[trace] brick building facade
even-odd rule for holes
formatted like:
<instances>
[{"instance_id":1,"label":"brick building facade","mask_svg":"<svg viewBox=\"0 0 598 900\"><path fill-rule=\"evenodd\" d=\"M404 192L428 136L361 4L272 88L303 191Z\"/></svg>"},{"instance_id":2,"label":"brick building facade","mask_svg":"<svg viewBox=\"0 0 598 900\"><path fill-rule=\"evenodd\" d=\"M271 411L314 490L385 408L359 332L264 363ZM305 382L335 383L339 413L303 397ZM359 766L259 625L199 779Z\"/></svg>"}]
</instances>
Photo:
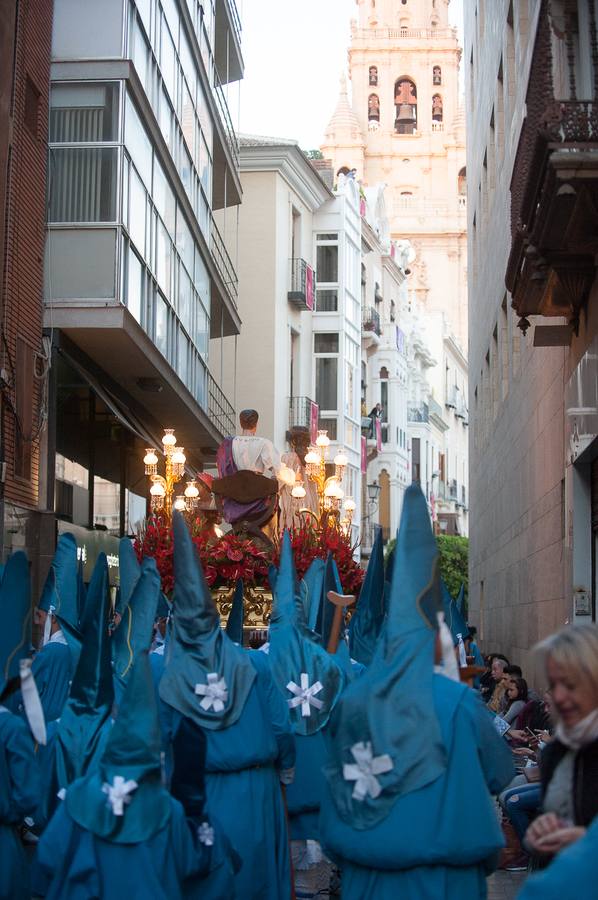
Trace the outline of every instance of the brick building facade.
<instances>
[{"instance_id":1,"label":"brick building facade","mask_svg":"<svg viewBox=\"0 0 598 900\"><path fill-rule=\"evenodd\" d=\"M47 351L42 340L42 303L44 246L45 242L48 109L53 0L8 0L0 6L0 270L2 278L0 296L0 366L1 370L0 453L2 483L0 487L0 524L3 555L16 547L25 547L33 563L34 591L39 579L38 562L50 535L44 536L44 511L47 507L44 470L49 371Z\"/></svg>"}]
</instances>

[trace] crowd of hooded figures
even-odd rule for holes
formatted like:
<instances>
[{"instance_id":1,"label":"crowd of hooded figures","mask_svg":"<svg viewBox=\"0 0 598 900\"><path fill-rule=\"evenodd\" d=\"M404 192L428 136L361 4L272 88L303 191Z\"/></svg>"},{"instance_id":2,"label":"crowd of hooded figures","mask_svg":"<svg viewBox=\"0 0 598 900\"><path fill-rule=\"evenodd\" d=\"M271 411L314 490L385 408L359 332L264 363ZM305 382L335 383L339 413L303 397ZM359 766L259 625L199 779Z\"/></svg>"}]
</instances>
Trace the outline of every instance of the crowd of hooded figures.
<instances>
[{"instance_id":1,"label":"crowd of hooded figures","mask_svg":"<svg viewBox=\"0 0 598 900\"><path fill-rule=\"evenodd\" d=\"M183 516L173 518L175 587L164 642L149 652L156 618L166 614L154 559L138 561L130 541L121 541L119 623L112 631L107 561L101 553L88 586L83 585L73 536L62 534L36 613L43 643L31 662L31 604L28 561L19 551L8 558L0 581L0 898L183 898L281 900L340 892L344 900L481 900L504 843L495 798L513 779L512 755L476 691L459 680L452 608L439 577L437 550L424 495L415 484L406 491L395 552L384 565L381 537L377 537L356 609L334 653L328 651L335 610L327 592L343 593L333 559L315 561L302 580L297 579L289 535L283 536L279 568L271 571L273 604L267 644L255 651L242 647L241 594L224 631ZM598 824L590 827L541 872L526 879L521 900L591 896L598 871Z\"/></svg>"}]
</instances>

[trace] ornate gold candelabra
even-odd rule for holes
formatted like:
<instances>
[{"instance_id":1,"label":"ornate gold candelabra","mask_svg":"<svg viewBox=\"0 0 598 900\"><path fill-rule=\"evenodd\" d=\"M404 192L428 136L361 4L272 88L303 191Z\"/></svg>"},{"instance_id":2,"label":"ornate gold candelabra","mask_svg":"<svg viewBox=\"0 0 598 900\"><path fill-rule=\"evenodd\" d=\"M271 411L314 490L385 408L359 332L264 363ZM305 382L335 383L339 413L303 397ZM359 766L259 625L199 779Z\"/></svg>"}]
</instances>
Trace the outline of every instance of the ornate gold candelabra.
<instances>
[{"instance_id":1,"label":"ornate gold candelabra","mask_svg":"<svg viewBox=\"0 0 598 900\"><path fill-rule=\"evenodd\" d=\"M316 485L318 500L318 515L309 509L303 508L299 510L300 514L311 514L316 520L320 531L326 527L337 527L349 532L351 525L353 513L356 507L355 501L350 497L344 498L342 483L347 464L347 456L340 450L334 458L335 472L328 477L326 467L330 440L325 429L318 433L315 445L310 446L305 457L305 469L307 477ZM294 499L299 502L307 496L303 483L297 482L291 492ZM341 519L341 507L345 515Z\"/></svg>"},{"instance_id":2,"label":"ornate gold candelabra","mask_svg":"<svg viewBox=\"0 0 598 900\"><path fill-rule=\"evenodd\" d=\"M174 497L175 485L184 477L186 460L183 447L177 446L176 437L173 429L166 429L162 439L165 468L164 476L158 473L158 456L154 448L148 448L144 457L145 473L151 480L150 495L152 512L163 514L168 519L172 518L172 509L192 511L195 507L199 493L196 483L192 480L188 481L185 488L184 495Z\"/></svg>"}]
</instances>

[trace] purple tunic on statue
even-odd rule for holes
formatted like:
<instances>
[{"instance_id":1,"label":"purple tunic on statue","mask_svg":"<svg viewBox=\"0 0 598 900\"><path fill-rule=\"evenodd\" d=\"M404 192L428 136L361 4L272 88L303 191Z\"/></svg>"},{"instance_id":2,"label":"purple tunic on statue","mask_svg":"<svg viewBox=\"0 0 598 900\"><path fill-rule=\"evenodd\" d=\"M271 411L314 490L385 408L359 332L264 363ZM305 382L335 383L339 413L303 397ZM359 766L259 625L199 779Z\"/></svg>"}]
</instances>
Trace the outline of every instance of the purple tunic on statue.
<instances>
[{"instance_id":1,"label":"purple tunic on statue","mask_svg":"<svg viewBox=\"0 0 598 900\"><path fill-rule=\"evenodd\" d=\"M229 498L223 498L223 505L224 518L227 523L232 524L249 517L255 518L267 511L269 504L267 499L261 499L248 503L241 503ZM217 450L217 464L219 476L221 478L235 474L239 470L234 460L233 451L233 445L234 437L227 437Z\"/></svg>"}]
</instances>

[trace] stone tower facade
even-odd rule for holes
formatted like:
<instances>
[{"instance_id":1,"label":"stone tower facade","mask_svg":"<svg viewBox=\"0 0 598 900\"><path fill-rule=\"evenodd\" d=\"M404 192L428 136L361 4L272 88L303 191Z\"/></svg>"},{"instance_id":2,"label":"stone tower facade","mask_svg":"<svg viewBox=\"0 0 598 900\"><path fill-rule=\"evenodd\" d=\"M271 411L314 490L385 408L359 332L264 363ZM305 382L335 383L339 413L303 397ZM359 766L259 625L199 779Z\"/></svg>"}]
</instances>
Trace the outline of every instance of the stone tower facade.
<instances>
[{"instance_id":1,"label":"stone tower facade","mask_svg":"<svg viewBox=\"0 0 598 900\"><path fill-rule=\"evenodd\" d=\"M444 314L447 327L465 353L467 348L466 217L465 137L464 114L460 105L458 77L461 52L455 28L449 26L448 13L449 0L357 0L358 18L353 21L349 55L349 75L353 91L350 103L344 82L337 107L325 133L322 151L333 163L336 171L343 166L356 169L356 177L366 186L384 184L392 239L410 238L416 252L411 288L427 311Z\"/></svg>"}]
</instances>

